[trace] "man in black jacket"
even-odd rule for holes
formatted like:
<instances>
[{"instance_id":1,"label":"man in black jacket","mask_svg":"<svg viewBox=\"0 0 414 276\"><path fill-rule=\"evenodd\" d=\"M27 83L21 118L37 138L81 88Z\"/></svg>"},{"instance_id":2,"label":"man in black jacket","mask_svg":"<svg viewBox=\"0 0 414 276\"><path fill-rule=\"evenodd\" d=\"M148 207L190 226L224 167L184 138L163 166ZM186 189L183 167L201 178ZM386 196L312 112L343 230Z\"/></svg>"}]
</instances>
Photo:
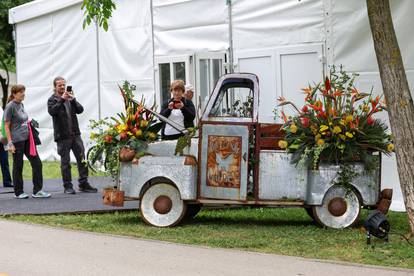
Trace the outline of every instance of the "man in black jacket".
<instances>
[{"instance_id":1,"label":"man in black jacket","mask_svg":"<svg viewBox=\"0 0 414 276\"><path fill-rule=\"evenodd\" d=\"M97 189L91 186L88 182L88 169L85 160L85 151L82 139L81 139L77 116L79 114L83 112L84 108L75 98L71 89L65 90L66 82L64 78L60 77L56 77L53 82L54 88L54 93L48 100L48 113L53 117L54 139L57 144L57 151L61 158L61 172L63 180L64 189L64 193L72 194L76 193L73 187L71 174L70 155L70 151L72 150L76 158L79 175L79 190L82 192L97 192Z\"/></svg>"}]
</instances>

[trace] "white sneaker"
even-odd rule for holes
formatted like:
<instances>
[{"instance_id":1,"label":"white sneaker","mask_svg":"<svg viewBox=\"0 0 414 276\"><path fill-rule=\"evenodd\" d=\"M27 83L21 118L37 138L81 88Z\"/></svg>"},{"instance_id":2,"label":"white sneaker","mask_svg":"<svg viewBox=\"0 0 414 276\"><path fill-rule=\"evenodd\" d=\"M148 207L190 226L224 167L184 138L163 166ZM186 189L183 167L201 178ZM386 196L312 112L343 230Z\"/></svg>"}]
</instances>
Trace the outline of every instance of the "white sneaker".
<instances>
[{"instance_id":1,"label":"white sneaker","mask_svg":"<svg viewBox=\"0 0 414 276\"><path fill-rule=\"evenodd\" d=\"M15 198L18 199L27 199L29 196L25 193L24 192L22 193L21 194L17 196L15 194Z\"/></svg>"},{"instance_id":2,"label":"white sneaker","mask_svg":"<svg viewBox=\"0 0 414 276\"><path fill-rule=\"evenodd\" d=\"M32 197L35 198L47 198L51 197L51 194L47 192L42 191L38 191L36 194L32 194Z\"/></svg>"}]
</instances>

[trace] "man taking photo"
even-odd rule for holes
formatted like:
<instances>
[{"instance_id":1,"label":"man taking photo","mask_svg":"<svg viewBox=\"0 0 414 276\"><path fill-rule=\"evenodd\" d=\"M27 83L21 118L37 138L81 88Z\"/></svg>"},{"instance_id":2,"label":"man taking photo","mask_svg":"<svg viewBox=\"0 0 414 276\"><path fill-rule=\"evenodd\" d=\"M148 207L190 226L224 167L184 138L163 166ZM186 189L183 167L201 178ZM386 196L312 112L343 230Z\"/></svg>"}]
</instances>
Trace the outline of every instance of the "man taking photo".
<instances>
[{"instance_id":1,"label":"man taking photo","mask_svg":"<svg viewBox=\"0 0 414 276\"><path fill-rule=\"evenodd\" d=\"M77 115L83 112L84 108L76 99L70 86L66 87L66 80L61 77L56 77L53 82L54 88L54 93L48 100L48 113L53 117L54 139L57 144L57 151L61 158L61 172L63 180L64 193L71 194L75 194L76 192L73 188L71 172L70 157L70 151L72 150L76 158L79 175L79 191L83 192L96 193L97 189L91 186L88 182L88 168L85 159L85 151L78 123Z\"/></svg>"}]
</instances>

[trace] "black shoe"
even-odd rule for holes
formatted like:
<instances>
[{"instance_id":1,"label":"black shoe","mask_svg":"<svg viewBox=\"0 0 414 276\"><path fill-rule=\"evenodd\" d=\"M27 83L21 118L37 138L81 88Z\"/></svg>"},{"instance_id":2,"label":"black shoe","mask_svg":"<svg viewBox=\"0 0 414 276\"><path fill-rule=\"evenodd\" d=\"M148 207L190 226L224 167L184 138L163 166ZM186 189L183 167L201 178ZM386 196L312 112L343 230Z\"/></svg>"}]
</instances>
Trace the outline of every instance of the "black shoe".
<instances>
[{"instance_id":1,"label":"black shoe","mask_svg":"<svg viewBox=\"0 0 414 276\"><path fill-rule=\"evenodd\" d=\"M76 192L73 188L69 187L71 188L65 188L64 191L65 194L76 194Z\"/></svg>"},{"instance_id":2,"label":"black shoe","mask_svg":"<svg viewBox=\"0 0 414 276\"><path fill-rule=\"evenodd\" d=\"M97 188L92 187L89 183L82 183L84 184L79 184L79 191L89 193L96 193L98 191Z\"/></svg>"}]
</instances>

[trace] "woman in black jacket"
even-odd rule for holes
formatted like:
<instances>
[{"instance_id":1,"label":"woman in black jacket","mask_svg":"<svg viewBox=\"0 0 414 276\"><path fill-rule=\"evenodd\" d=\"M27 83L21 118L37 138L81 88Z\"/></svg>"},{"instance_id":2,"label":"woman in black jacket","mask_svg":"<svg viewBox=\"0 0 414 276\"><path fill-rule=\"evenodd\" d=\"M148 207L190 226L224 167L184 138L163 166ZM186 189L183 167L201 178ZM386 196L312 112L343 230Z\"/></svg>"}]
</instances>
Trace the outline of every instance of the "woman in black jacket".
<instances>
[{"instance_id":1,"label":"woman in black jacket","mask_svg":"<svg viewBox=\"0 0 414 276\"><path fill-rule=\"evenodd\" d=\"M172 82L170 90L173 97L163 104L160 114L175 122L180 125L184 126L185 128L194 127L195 109L194 105L191 100L188 100L183 97L185 90L184 82L181 80L176 80ZM162 131L162 139L169 140L177 139L184 134L178 131L168 124L164 124Z\"/></svg>"}]
</instances>

